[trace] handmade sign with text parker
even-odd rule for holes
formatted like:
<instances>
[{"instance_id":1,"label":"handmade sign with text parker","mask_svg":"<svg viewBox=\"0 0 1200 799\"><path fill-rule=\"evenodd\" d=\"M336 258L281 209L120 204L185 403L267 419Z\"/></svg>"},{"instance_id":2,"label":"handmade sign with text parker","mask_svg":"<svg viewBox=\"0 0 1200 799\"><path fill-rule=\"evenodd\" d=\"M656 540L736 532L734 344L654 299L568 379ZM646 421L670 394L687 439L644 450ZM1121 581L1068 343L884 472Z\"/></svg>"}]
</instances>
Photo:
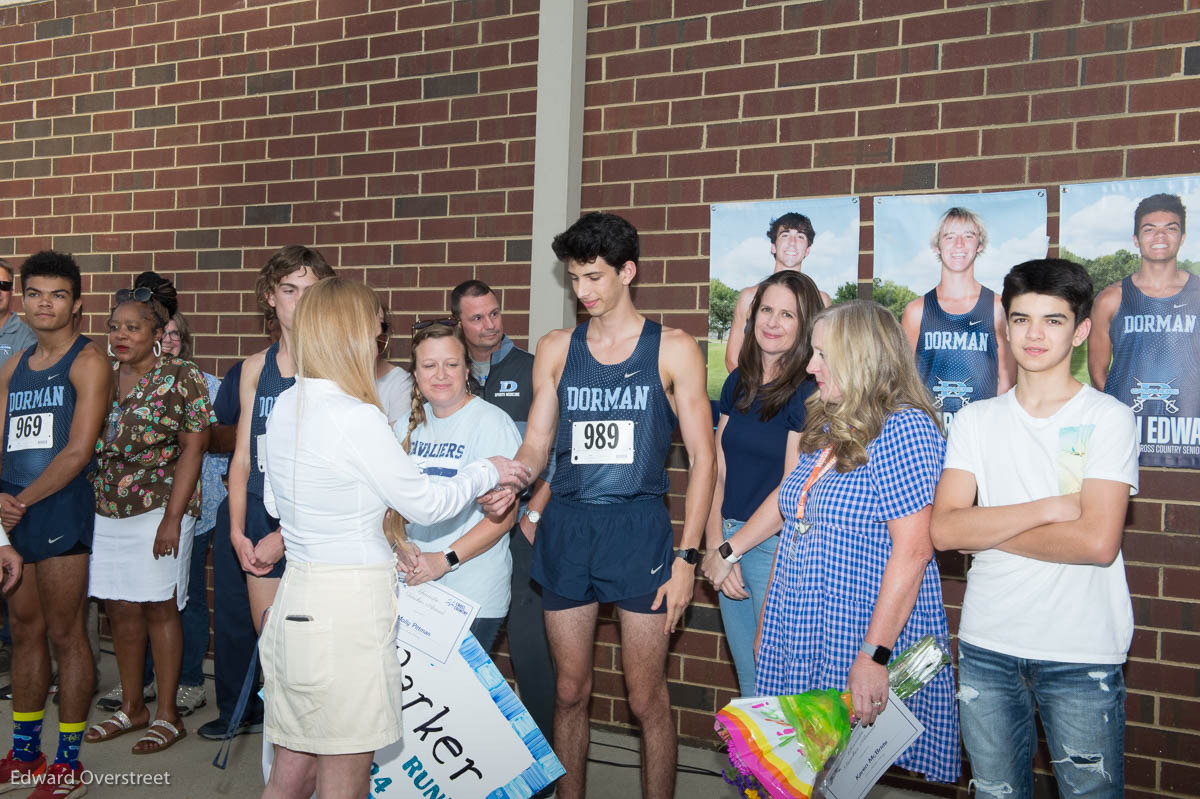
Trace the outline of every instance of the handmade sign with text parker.
<instances>
[{"instance_id":1,"label":"handmade sign with text parker","mask_svg":"<svg viewBox=\"0 0 1200 799\"><path fill-rule=\"evenodd\" d=\"M402 646L396 651L404 669L403 739L377 752L372 767L370 798L426 797L430 799L526 799L564 774L563 767L520 700L473 636L467 633L454 656L444 665ZM264 737L263 778L269 776L273 755L270 743Z\"/></svg>"}]
</instances>

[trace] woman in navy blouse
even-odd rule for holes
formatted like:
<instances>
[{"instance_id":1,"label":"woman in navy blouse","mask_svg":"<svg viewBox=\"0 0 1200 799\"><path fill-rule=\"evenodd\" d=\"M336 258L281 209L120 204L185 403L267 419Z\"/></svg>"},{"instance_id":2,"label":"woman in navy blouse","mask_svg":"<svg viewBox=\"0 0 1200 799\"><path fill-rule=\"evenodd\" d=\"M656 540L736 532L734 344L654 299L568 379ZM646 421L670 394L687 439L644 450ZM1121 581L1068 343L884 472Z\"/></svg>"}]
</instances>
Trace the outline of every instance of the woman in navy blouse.
<instances>
[{"instance_id":1,"label":"woman in navy blouse","mask_svg":"<svg viewBox=\"0 0 1200 799\"><path fill-rule=\"evenodd\" d=\"M806 332L809 319L824 307L819 291L810 277L793 270L777 272L759 284L749 314L753 335L745 335L736 366L723 385L719 406L720 418L715 432L718 457L718 477L706 528L706 549L714 551L738 530L796 464L798 439L805 422L805 401L816 387L805 371L811 352ZM720 609L742 696L754 695L755 680L754 639L775 557L778 536L772 536L744 555L721 586Z\"/></svg>"}]
</instances>

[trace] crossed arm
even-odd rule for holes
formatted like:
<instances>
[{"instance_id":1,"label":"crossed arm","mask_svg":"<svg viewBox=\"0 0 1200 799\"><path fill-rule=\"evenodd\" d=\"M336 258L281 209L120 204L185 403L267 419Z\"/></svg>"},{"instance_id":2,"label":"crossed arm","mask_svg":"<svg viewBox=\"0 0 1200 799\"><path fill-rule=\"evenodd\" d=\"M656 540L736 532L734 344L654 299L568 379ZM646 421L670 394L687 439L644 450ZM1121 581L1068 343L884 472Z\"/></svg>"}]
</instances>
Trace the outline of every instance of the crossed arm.
<instances>
[{"instance_id":1,"label":"crossed arm","mask_svg":"<svg viewBox=\"0 0 1200 799\"><path fill-rule=\"evenodd\" d=\"M970 472L958 469L944 469L934 499L931 533L935 547L940 550L954 549L970 553L991 549L1049 562L1103 566L1111 564L1120 551L1130 487L1124 482L1092 478L1084 479L1080 493L1051 497L1008 505L984 507L974 505L977 488L975 476Z\"/></svg>"}]
</instances>

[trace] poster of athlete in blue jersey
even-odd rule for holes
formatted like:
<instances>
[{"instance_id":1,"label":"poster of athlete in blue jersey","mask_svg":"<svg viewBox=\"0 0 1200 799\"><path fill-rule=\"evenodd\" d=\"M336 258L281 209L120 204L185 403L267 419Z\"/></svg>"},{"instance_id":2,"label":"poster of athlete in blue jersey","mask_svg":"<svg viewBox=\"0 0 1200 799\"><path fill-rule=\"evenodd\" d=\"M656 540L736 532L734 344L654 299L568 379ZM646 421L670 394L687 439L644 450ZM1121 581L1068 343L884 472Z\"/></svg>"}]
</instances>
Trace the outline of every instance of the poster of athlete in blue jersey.
<instances>
[{"instance_id":1,"label":"poster of athlete in blue jersey","mask_svg":"<svg viewBox=\"0 0 1200 799\"><path fill-rule=\"evenodd\" d=\"M1200 305L1200 245L1186 240L1187 209L1200 207L1200 177L1183 177L1061 186L1061 256L1081 262L1092 276L1097 291L1087 345L1087 367L1093 385L1132 407L1138 421L1141 466L1200 468L1200 332L1197 328Z\"/></svg>"},{"instance_id":2,"label":"poster of athlete in blue jersey","mask_svg":"<svg viewBox=\"0 0 1200 799\"><path fill-rule=\"evenodd\" d=\"M787 269L799 270L813 279L827 304L857 297L860 210L857 196L715 204L710 207L710 306L708 352L708 387L710 399L718 399L725 380L736 364L757 283L776 272Z\"/></svg>"},{"instance_id":3,"label":"poster of athlete in blue jersey","mask_svg":"<svg viewBox=\"0 0 1200 799\"><path fill-rule=\"evenodd\" d=\"M888 196L874 198L874 299L892 310L901 321L920 373L948 427L957 411L971 402L994 397L1012 388L1016 367L1008 347L1005 318L1000 299L1003 277L1014 264L1047 255L1045 191L1034 190L985 194Z\"/></svg>"}]
</instances>

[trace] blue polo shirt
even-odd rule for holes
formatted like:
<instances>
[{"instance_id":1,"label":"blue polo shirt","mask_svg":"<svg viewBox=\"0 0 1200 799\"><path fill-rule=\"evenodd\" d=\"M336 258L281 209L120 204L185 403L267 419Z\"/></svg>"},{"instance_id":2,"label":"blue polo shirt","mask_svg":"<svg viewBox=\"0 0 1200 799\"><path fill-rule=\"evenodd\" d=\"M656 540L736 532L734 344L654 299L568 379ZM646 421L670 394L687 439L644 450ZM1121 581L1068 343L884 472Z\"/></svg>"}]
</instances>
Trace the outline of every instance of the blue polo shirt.
<instances>
[{"instance_id":1,"label":"blue polo shirt","mask_svg":"<svg viewBox=\"0 0 1200 799\"><path fill-rule=\"evenodd\" d=\"M37 340L36 336L30 328L14 313L10 312L8 317L0 328L0 366L11 357L36 344Z\"/></svg>"}]
</instances>

